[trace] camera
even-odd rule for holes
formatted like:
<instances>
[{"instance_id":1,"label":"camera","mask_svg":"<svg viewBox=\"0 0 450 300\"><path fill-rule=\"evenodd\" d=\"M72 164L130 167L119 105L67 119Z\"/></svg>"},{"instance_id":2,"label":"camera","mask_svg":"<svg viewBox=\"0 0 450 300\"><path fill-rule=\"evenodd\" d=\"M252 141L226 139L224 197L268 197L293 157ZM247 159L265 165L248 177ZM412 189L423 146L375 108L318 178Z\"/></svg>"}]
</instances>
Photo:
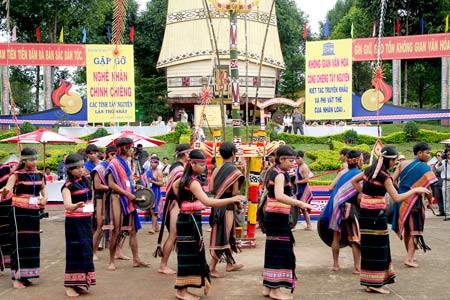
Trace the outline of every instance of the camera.
<instances>
[{"instance_id":1,"label":"camera","mask_svg":"<svg viewBox=\"0 0 450 300\"><path fill-rule=\"evenodd\" d=\"M42 208L40 209L39 210L39 219L48 218L49 218L49 213L47 212Z\"/></svg>"}]
</instances>

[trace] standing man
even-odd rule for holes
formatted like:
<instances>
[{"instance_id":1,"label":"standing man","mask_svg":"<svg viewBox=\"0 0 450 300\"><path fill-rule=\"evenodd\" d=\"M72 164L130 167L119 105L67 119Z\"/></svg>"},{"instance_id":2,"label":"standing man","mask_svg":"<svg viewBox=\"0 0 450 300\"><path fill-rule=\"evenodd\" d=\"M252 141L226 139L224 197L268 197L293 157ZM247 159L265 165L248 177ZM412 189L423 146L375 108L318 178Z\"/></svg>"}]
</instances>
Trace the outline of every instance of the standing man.
<instances>
[{"instance_id":1,"label":"standing man","mask_svg":"<svg viewBox=\"0 0 450 300\"><path fill-rule=\"evenodd\" d=\"M241 269L244 265L236 263L232 255L232 252L238 253L235 234L235 203L219 207L212 207L209 222L212 228L211 232L210 249L212 258L210 264L211 276L216 278L225 277L216 270L216 265L222 259L227 263L226 270L228 272L235 271ZM223 159L223 164L214 170L209 185L210 192L214 194L216 199L230 198L240 194L240 186L245 179L241 171L234 166L234 162L236 158L237 148L232 142L223 142L219 149L220 154Z\"/></svg>"},{"instance_id":2,"label":"standing man","mask_svg":"<svg viewBox=\"0 0 450 300\"><path fill-rule=\"evenodd\" d=\"M169 177L166 189L166 201L164 207L163 217L161 225L162 227L159 233L156 251L154 253L154 257L160 256L161 258L160 266L158 270L159 273L171 275L172 274L176 274L176 271L168 267L168 261L170 254L174 248L177 234L176 229L176 223L179 212L179 207L177 201L177 194L174 193L173 184L182 177L186 165L189 159L189 154L191 150L189 144L178 144L175 150L175 154L178 160L171 166L169 173ZM162 248L161 247L161 243L163 238L164 226L166 226L169 234Z\"/></svg>"},{"instance_id":3,"label":"standing man","mask_svg":"<svg viewBox=\"0 0 450 300\"><path fill-rule=\"evenodd\" d=\"M90 178L90 174L93 170L99 163L100 161L98 157L99 151L98 147L94 144L88 144L85 151L87 155L87 160L85 163L85 169L87 170L87 174L84 175L88 177L89 178Z\"/></svg>"},{"instance_id":4,"label":"standing man","mask_svg":"<svg viewBox=\"0 0 450 300\"><path fill-rule=\"evenodd\" d=\"M61 163L60 161L57 167L58 179L59 180L63 180L65 176L65 166L66 166L65 162L67 155L68 154L64 154L62 158L62 159Z\"/></svg>"},{"instance_id":5,"label":"standing man","mask_svg":"<svg viewBox=\"0 0 450 300\"><path fill-rule=\"evenodd\" d=\"M143 174L145 172L144 169L144 164L146 163L149 156L149 154L143 149L143 145L142 144L138 144L136 148L136 152L134 158L138 164L138 170L139 174Z\"/></svg>"},{"instance_id":6,"label":"standing man","mask_svg":"<svg viewBox=\"0 0 450 300\"><path fill-rule=\"evenodd\" d=\"M414 256L416 249L420 247L425 252L430 249L423 239L423 233L425 217L425 207L423 203L421 195L415 193L400 203L395 203L393 209L394 214L392 228L400 238L404 235L404 242L407 253L403 263L410 267L418 267ZM431 185L438 180L426 162L430 159L431 146L424 142L419 142L412 148L416 159L404 161L398 166L393 176L393 182L399 181L398 193L401 194L418 187L423 187L431 190ZM430 206L432 196L431 192L426 195L428 202Z\"/></svg>"},{"instance_id":7,"label":"standing man","mask_svg":"<svg viewBox=\"0 0 450 300\"><path fill-rule=\"evenodd\" d=\"M449 152L447 148L444 153L440 152L436 153L437 162L434 166L433 170L435 171L435 174L439 181L433 185L433 191L439 206L439 216L446 216L446 212L449 215L450 209L448 209L449 205L450 195L450 163L448 159L448 154Z\"/></svg>"},{"instance_id":8,"label":"standing man","mask_svg":"<svg viewBox=\"0 0 450 300\"><path fill-rule=\"evenodd\" d=\"M129 138L120 138L117 142L117 156L111 160L107 168L107 179L108 185L112 192L110 197L113 223L112 235L110 245L110 260L108 270L114 271L116 269L115 264L115 255L117 246L120 245L120 241L124 236L124 232L128 232L130 237L129 244L132 252L133 260L133 267L147 267L148 265L141 260L138 253L138 249L137 232L141 227L136 208L134 202L136 198L134 192L131 169L127 162L128 158L133 157L134 153L133 140Z\"/></svg>"},{"instance_id":9,"label":"standing man","mask_svg":"<svg viewBox=\"0 0 450 300\"><path fill-rule=\"evenodd\" d=\"M292 116L293 120L293 130L294 134L297 134L297 130L301 132L299 133L302 135L304 135L303 126L304 121L304 117L302 113L300 112L298 108L295 108Z\"/></svg>"},{"instance_id":10,"label":"standing man","mask_svg":"<svg viewBox=\"0 0 450 300\"><path fill-rule=\"evenodd\" d=\"M297 199L309 205L312 199L312 194L311 190L309 186L309 177L310 171L308 165L304 161L304 151L298 151L296 157L296 162L298 166L296 170L296 176L295 183L297 186L297 193L296 195ZM311 210L309 209L301 208L301 211L305 218L306 226L305 230L312 231L312 227L310 219L310 214Z\"/></svg>"},{"instance_id":11,"label":"standing man","mask_svg":"<svg viewBox=\"0 0 450 300\"><path fill-rule=\"evenodd\" d=\"M155 232L159 232L159 228L157 222L159 210L158 210L161 197L161 186L163 186L163 177L162 173L158 168L159 162L159 158L152 156L150 162L151 168L146 171L144 176L145 182L146 187L152 190L155 198L154 205L150 210L151 217L152 223L152 229L148 232L153 235Z\"/></svg>"}]
</instances>

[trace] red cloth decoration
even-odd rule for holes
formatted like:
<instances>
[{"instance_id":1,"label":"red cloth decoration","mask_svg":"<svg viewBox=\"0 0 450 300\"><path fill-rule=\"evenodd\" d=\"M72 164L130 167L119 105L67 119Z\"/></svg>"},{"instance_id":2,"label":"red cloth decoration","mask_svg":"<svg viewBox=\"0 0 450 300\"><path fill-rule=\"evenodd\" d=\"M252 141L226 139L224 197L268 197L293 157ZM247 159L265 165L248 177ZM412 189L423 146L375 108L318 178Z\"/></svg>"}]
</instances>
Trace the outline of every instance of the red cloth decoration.
<instances>
[{"instance_id":1,"label":"red cloth decoration","mask_svg":"<svg viewBox=\"0 0 450 300\"><path fill-rule=\"evenodd\" d=\"M400 21L398 18L395 26L395 28L396 32L399 37L401 35L400 26Z\"/></svg>"},{"instance_id":2,"label":"red cloth decoration","mask_svg":"<svg viewBox=\"0 0 450 300\"><path fill-rule=\"evenodd\" d=\"M250 202L257 203L258 199L259 191L259 186L255 185L256 186L249 186L248 193L248 199Z\"/></svg>"},{"instance_id":3,"label":"red cloth decoration","mask_svg":"<svg viewBox=\"0 0 450 300\"><path fill-rule=\"evenodd\" d=\"M39 25L36 29L36 39L39 44L41 41L41 28Z\"/></svg>"},{"instance_id":4,"label":"red cloth decoration","mask_svg":"<svg viewBox=\"0 0 450 300\"><path fill-rule=\"evenodd\" d=\"M303 35L303 39L306 39L307 37L307 23L304 24Z\"/></svg>"},{"instance_id":5,"label":"red cloth decoration","mask_svg":"<svg viewBox=\"0 0 450 300\"><path fill-rule=\"evenodd\" d=\"M134 25L130 28L129 37L131 42L133 43L134 41L134 34L135 32Z\"/></svg>"}]
</instances>

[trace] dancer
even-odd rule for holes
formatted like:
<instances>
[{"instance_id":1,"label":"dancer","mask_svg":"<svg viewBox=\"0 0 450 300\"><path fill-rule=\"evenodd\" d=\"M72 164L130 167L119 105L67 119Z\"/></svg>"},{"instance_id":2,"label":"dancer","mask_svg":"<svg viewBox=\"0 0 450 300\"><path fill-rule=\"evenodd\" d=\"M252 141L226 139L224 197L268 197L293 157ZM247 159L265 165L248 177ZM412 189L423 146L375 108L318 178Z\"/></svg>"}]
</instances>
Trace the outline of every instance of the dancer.
<instances>
[{"instance_id":1,"label":"dancer","mask_svg":"<svg viewBox=\"0 0 450 300\"><path fill-rule=\"evenodd\" d=\"M176 224L177 236L177 250L178 267L177 276L175 284L176 294L176 298L182 300L197 300L201 297L188 292L189 287L199 288L204 287L204 294L207 295L210 285L210 276L209 267L206 261L202 230L201 213L204 205L214 207L225 206L229 204L240 204L244 199L242 195L237 195L230 198L216 199L208 198L207 194L203 191L201 184L198 179L198 175L202 174L206 166L206 156L199 150L192 150L189 155L190 161L187 165L182 177L174 183L174 189L178 196L178 205L180 208Z\"/></svg>"},{"instance_id":2,"label":"dancer","mask_svg":"<svg viewBox=\"0 0 450 300\"><path fill-rule=\"evenodd\" d=\"M416 267L420 266L415 261L415 251L420 247L425 252L431 250L425 242L423 236L425 217L425 208L422 198L418 195L414 194L400 204L394 204L393 210L394 214L392 224L392 228L401 239L404 235L404 242L407 254L404 259L404 264L410 267ZM427 143L419 142L413 148L415 159L402 162L398 166L393 176L394 183L399 178L399 185L398 192L402 193L416 187L430 188L430 193L427 194L428 206L432 203L431 185L438 180L433 172L426 162L431 158L431 148Z\"/></svg>"},{"instance_id":3,"label":"dancer","mask_svg":"<svg viewBox=\"0 0 450 300\"><path fill-rule=\"evenodd\" d=\"M304 161L304 151L297 151L296 162L298 166L295 173L296 177L295 182L297 189L297 193L296 195L297 199L310 205L312 198L312 194L311 190L309 186L309 177L310 171L308 165ZM301 207L301 211L305 218L306 224L307 225L305 229L307 231L312 231L312 228L310 219L310 215L311 209L302 209Z\"/></svg>"},{"instance_id":4,"label":"dancer","mask_svg":"<svg viewBox=\"0 0 450 300\"><path fill-rule=\"evenodd\" d=\"M87 171L87 176L90 177L90 174L95 167L100 163L98 155L99 155L99 151L98 147L94 144L88 144L85 151L88 159L87 160L85 163L85 168Z\"/></svg>"},{"instance_id":5,"label":"dancer","mask_svg":"<svg viewBox=\"0 0 450 300\"><path fill-rule=\"evenodd\" d=\"M168 262L171 251L174 249L176 240L176 221L179 213L179 209L173 189L173 183L182 176L186 164L189 158L189 153L191 150L189 144L180 144L176 146L175 153L177 160L171 167L169 171L169 177L166 189L166 197L163 214L162 227L159 233L156 251L153 253L154 257L160 256L161 258L160 266L158 271L160 273L169 275L176 274L176 271L168 267ZM162 248L161 247L164 231L164 226L166 226L168 231L168 236Z\"/></svg>"},{"instance_id":6,"label":"dancer","mask_svg":"<svg viewBox=\"0 0 450 300\"><path fill-rule=\"evenodd\" d=\"M217 263L222 259L227 263L226 270L228 272L239 270L243 268L243 264L237 264L233 257L232 252L238 253L238 249L236 244L235 229L235 204L233 203L225 206L212 208L209 222L212 228L211 232L210 247L210 251L212 258L210 262L210 266L211 276L217 278L224 277L224 275L219 273L216 269ZM233 165L236 158L237 148L232 142L225 142L220 145L219 151L224 163L216 169L211 176L209 187L209 191L214 194L216 198L220 199L240 195L240 186L245 179L242 173Z\"/></svg>"},{"instance_id":7,"label":"dancer","mask_svg":"<svg viewBox=\"0 0 450 300\"><path fill-rule=\"evenodd\" d=\"M9 216L11 209L12 198L11 200L12 193L3 197L0 194L0 272L4 271L5 269L10 267L11 255L10 257L11 250L10 233L9 220ZM0 164L0 189L4 187L7 182L11 172L9 165L5 164ZM3 276L3 273L0 273L0 276Z\"/></svg>"},{"instance_id":8,"label":"dancer","mask_svg":"<svg viewBox=\"0 0 450 300\"><path fill-rule=\"evenodd\" d=\"M267 198L267 204L264 216L264 221L266 232L266 236L265 255L263 277L263 295L275 299L283 300L288 299L292 299L292 295L287 295L281 292L280 287L290 288L292 294L294 290L296 278L295 271L295 255L293 250L295 241L292 232L289 227L289 217L291 204L303 209L312 209L312 205L299 201L292 196L292 188L289 173L296 158L296 153L290 146L280 146L276 153L275 166L268 171L268 179L266 187L268 191Z\"/></svg>"},{"instance_id":9,"label":"dancer","mask_svg":"<svg viewBox=\"0 0 450 300\"><path fill-rule=\"evenodd\" d=\"M346 156L350 149L344 148L340 150L339 158L342 163L342 167L341 169L329 187L329 191L333 191L337 182L342 175L348 170L348 167L346 163Z\"/></svg>"},{"instance_id":10,"label":"dancer","mask_svg":"<svg viewBox=\"0 0 450 300\"><path fill-rule=\"evenodd\" d=\"M66 163L67 179L61 190L64 203L65 210L66 265L64 283L66 295L70 297L75 297L82 293L84 288L88 289L92 285L96 285L96 277L93 259L93 249L92 218L94 207L92 201L92 197L90 180L83 176L84 161L81 155L77 154L69 154L66 159Z\"/></svg>"},{"instance_id":11,"label":"dancer","mask_svg":"<svg viewBox=\"0 0 450 300\"><path fill-rule=\"evenodd\" d=\"M132 156L134 151L133 144L133 140L129 138L120 138L117 142L117 156L110 161L107 170L107 179L108 185L112 192L110 198L113 223L113 227L110 244L110 261L108 266L108 270L115 271L115 257L116 249L120 243L124 234L128 233L130 237L129 244L132 252L133 260L133 267L146 267L149 265L141 260L138 253L138 249L137 232L141 227L136 208L134 204L135 197L134 192L134 188L132 184L132 173L129 165L127 162L128 158Z\"/></svg>"},{"instance_id":12,"label":"dancer","mask_svg":"<svg viewBox=\"0 0 450 300\"><path fill-rule=\"evenodd\" d=\"M152 156L150 159L150 167L145 173L144 179L145 181L145 186L150 188L153 192L155 199L153 206L149 212L151 215L152 225L152 229L148 232L153 235L155 232L159 232L160 229L157 222L158 218L159 210L158 211L161 198L161 186L163 186L163 176L162 171L158 169L159 163L159 158L156 156Z\"/></svg>"},{"instance_id":13,"label":"dancer","mask_svg":"<svg viewBox=\"0 0 450 300\"><path fill-rule=\"evenodd\" d=\"M394 283L395 273L391 259L388 227L387 226L387 217L385 213L386 205L386 192L390 195L394 202L400 202L407 199L415 194L430 193L429 189L422 187L416 187L402 194L398 194L394 186L392 178L389 173L389 169L394 166L398 153L394 147L386 146L381 149L381 153L377 161L363 172L359 174L352 179L352 184L360 193L360 211L359 218L361 238L361 263L360 284L366 287L366 292L376 292L389 295L390 291L383 288L384 285ZM359 181L363 181L362 186Z\"/></svg>"},{"instance_id":14,"label":"dancer","mask_svg":"<svg viewBox=\"0 0 450 300\"><path fill-rule=\"evenodd\" d=\"M21 152L20 164L15 172L10 176L6 185L1 191L3 199L12 191L12 206L10 214L11 244L11 272L13 287L17 289L21 289L32 284L29 279L35 278L39 278L40 274L40 209L45 207L47 200L47 193L43 174L37 170L37 155L34 149L24 148Z\"/></svg>"},{"instance_id":15,"label":"dancer","mask_svg":"<svg viewBox=\"0 0 450 300\"><path fill-rule=\"evenodd\" d=\"M348 171L343 174L338 180L321 217L321 222L328 228L333 231L333 238L331 246L332 250L333 264L332 271L340 271L339 258L340 245L342 238L347 239L352 249L354 263L353 274L360 274L360 239L359 224L357 218L356 212L358 191L352 185L351 180L357 175L361 173L360 170L363 164L363 158L361 152L355 150L351 150L346 154L347 159Z\"/></svg>"}]
</instances>

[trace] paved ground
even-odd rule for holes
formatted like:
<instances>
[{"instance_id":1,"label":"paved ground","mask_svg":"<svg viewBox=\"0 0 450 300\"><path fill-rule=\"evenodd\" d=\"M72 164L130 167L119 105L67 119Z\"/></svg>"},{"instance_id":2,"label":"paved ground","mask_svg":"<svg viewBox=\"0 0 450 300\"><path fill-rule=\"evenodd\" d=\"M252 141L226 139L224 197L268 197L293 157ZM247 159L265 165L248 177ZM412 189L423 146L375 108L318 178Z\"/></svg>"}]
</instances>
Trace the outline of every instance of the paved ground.
<instances>
[{"instance_id":1,"label":"paved ground","mask_svg":"<svg viewBox=\"0 0 450 300\"><path fill-rule=\"evenodd\" d=\"M418 252L417 257L420 268L414 269L405 267L402 263L404 249L400 240L391 233L391 250L394 264L397 274L397 282L389 286L391 295L367 294L359 284L358 276L352 275L352 258L350 248L341 249L341 272L331 272L331 251L319 238L316 232L307 232L302 230L303 224L298 225L298 230L294 233L296 240L298 287L294 293L295 299L313 300L332 299L411 299L450 299L450 233L450 222L443 222L441 217L435 217L428 213L425 234L426 240L433 250L425 254ZM121 261L117 263L118 271L112 272L106 270L107 255L105 251L99 252L100 260L96 263L98 285L93 287L88 295L82 295L79 299L174 299L174 276L163 276L156 272L159 261L151 256L157 239L156 235L147 234L149 225L145 223L144 228L139 234L140 251L142 258L153 264L148 268L132 268L130 261ZM42 233L41 264L42 270L40 279L34 280L34 285L23 290L12 290L8 274L0 278L0 299L28 299L51 300L64 298L63 278L65 263L64 220L62 208L58 206L49 207L50 219L42 220ZM225 279L215 279L209 296L202 299L268 299L261 296L261 275L264 251L264 235L257 233L257 249L245 249L236 259L246 265L244 270L228 274ZM176 257L172 254L169 264L175 269ZM125 246L125 253L130 254L129 248ZM209 241L209 234L205 233L206 237ZM196 291L200 295L200 290Z\"/></svg>"}]
</instances>

